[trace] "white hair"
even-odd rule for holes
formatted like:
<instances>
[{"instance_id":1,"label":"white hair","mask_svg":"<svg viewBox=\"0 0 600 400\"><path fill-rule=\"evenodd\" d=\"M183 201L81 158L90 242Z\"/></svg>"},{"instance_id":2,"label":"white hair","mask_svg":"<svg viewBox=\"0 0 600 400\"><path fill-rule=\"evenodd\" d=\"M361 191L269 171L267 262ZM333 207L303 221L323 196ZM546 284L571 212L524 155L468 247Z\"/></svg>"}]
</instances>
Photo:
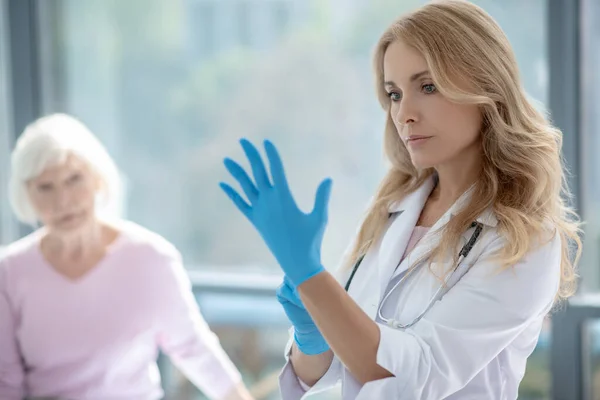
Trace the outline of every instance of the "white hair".
<instances>
[{"instance_id":1,"label":"white hair","mask_svg":"<svg viewBox=\"0 0 600 400\"><path fill-rule=\"evenodd\" d=\"M73 156L85 163L100 179L101 185L97 198L98 211L115 207L115 203L119 202L121 193L121 182L118 170L114 162L103 145L85 125L74 117L64 114L53 114L41 118L28 125L19 138L11 155L11 170L9 182L9 192L10 202L14 213L21 222L34 226L38 223L38 218L29 198L27 190L27 182L38 176L49 167L64 163L69 156Z\"/></svg>"}]
</instances>

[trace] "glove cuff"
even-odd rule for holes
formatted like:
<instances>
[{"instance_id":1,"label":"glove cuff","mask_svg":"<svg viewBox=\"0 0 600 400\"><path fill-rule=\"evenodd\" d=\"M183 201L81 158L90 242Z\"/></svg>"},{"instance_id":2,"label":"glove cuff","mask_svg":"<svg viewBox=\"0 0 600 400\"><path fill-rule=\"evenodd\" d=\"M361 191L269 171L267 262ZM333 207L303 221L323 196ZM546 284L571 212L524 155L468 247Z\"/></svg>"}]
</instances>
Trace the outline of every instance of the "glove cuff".
<instances>
[{"instance_id":1,"label":"glove cuff","mask_svg":"<svg viewBox=\"0 0 600 400\"><path fill-rule=\"evenodd\" d=\"M320 265L312 271L307 275L301 276L288 276L289 279L294 286L294 288L296 288L301 284L306 281L319 274L326 271L324 267Z\"/></svg>"},{"instance_id":2,"label":"glove cuff","mask_svg":"<svg viewBox=\"0 0 600 400\"><path fill-rule=\"evenodd\" d=\"M317 355L325 352L331 349L323 337L319 332L315 332L310 334L302 334L294 331L294 340L299 350L303 353L307 355Z\"/></svg>"}]
</instances>

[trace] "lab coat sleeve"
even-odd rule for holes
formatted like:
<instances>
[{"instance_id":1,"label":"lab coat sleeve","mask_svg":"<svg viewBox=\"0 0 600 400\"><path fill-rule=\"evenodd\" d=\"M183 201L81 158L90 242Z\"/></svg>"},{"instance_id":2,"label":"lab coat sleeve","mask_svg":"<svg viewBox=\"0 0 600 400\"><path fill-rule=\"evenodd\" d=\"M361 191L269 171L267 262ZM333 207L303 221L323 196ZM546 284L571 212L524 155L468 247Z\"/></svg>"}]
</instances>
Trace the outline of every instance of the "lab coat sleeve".
<instances>
[{"instance_id":1,"label":"lab coat sleeve","mask_svg":"<svg viewBox=\"0 0 600 400\"><path fill-rule=\"evenodd\" d=\"M400 330L379 324L380 340L376 358L378 364L392 373L395 377L369 382L361 388L356 400L368 400L377 398L412 399L439 399L448 397L462 388L520 334L535 319L548 312L558 289L560 275L561 249L560 237L556 235L553 239L531 251L512 268L501 270L499 264L489 256L503 247L501 238L494 240L460 281L412 328Z\"/></svg>"},{"instance_id":2,"label":"lab coat sleeve","mask_svg":"<svg viewBox=\"0 0 600 400\"><path fill-rule=\"evenodd\" d=\"M4 400L21 400L24 396L24 382L25 376L21 356L18 347L15 330L16 328L16 314L11 306L6 288L7 287L5 266L0 262L0 398Z\"/></svg>"},{"instance_id":3,"label":"lab coat sleeve","mask_svg":"<svg viewBox=\"0 0 600 400\"><path fill-rule=\"evenodd\" d=\"M184 373L188 379L211 399L222 399L234 389L242 380L239 372L221 346L218 338L212 331L202 316L193 294L188 276L181 262L179 252L168 257L167 266L160 275L161 281L161 303L159 343L164 352L169 356L174 365Z\"/></svg>"},{"instance_id":4,"label":"lab coat sleeve","mask_svg":"<svg viewBox=\"0 0 600 400\"><path fill-rule=\"evenodd\" d=\"M280 392L282 400L297 400L304 399L310 395L324 391L333 387L338 383L341 377L342 365L335 355L329 368L323 376L313 386L306 390L302 386L294 370L289 358L293 341L293 327L290 330L290 337L285 350L285 354L286 362L279 376L279 382Z\"/></svg>"}]
</instances>

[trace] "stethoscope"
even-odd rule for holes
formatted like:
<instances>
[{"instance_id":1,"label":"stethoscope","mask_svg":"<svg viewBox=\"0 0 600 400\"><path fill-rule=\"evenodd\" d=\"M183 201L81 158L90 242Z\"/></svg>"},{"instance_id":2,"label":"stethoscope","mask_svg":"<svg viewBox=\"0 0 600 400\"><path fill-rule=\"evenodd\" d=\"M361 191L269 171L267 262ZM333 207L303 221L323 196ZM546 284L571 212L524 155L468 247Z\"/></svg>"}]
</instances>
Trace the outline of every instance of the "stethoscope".
<instances>
[{"instance_id":1,"label":"stethoscope","mask_svg":"<svg viewBox=\"0 0 600 400\"><path fill-rule=\"evenodd\" d=\"M417 323L433 306L438 301L447 282L451 280L461 263L471 251L479 236L483 228L482 224L478 222L473 222L469 228L476 228L470 238L460 251L458 259L453 268L448 279L444 281L430 300L428 306L415 318L409 323L403 324L398 321L391 318L386 318L382 313L383 306L393 292L415 272L418 268L412 268L406 272L404 276L393 286L383 298L380 303L377 312L378 318L390 327L398 329L406 329L411 327ZM364 254L355 264L348 280L345 286L345 290L348 291L355 274L364 258Z\"/></svg>"}]
</instances>

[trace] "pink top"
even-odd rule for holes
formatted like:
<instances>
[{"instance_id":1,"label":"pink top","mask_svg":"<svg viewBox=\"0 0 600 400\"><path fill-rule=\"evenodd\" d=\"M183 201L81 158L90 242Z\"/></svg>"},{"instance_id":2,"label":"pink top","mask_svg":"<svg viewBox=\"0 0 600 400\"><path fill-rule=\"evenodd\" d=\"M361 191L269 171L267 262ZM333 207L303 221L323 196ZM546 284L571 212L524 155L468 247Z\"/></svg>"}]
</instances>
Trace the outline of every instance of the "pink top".
<instances>
[{"instance_id":1,"label":"pink top","mask_svg":"<svg viewBox=\"0 0 600 400\"><path fill-rule=\"evenodd\" d=\"M40 231L34 233L6 247L0 257L0 400L20 400L25 396L55 396L60 398L106 400L146 400L163 398L156 361L159 347L185 375L210 398L222 398L241 381L241 377L200 314L178 251L163 238L132 223L123 223L123 230L101 262L84 276L74 281L62 276L46 262L39 248Z\"/></svg>"}]
</instances>

